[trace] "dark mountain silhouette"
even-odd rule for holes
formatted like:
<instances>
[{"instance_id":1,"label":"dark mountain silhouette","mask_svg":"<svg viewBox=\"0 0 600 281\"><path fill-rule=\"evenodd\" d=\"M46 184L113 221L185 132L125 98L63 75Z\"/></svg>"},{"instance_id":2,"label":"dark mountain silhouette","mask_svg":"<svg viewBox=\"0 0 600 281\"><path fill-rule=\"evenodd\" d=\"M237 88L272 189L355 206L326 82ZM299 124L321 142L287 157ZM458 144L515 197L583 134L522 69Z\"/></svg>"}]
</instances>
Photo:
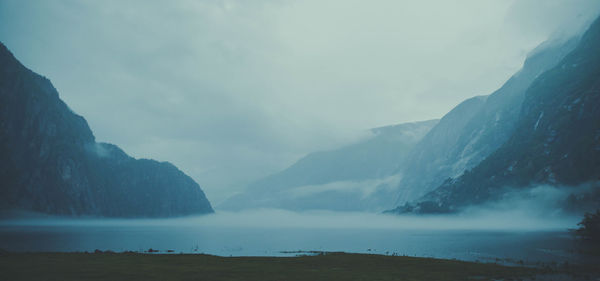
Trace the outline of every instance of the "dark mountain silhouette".
<instances>
[{"instance_id":1,"label":"dark mountain silhouette","mask_svg":"<svg viewBox=\"0 0 600 281\"><path fill-rule=\"evenodd\" d=\"M526 92L520 109L514 131L500 147L478 165L457 178L447 180L438 188L427 194L415 203L396 208L395 212L453 212L470 205L477 204L500 198L507 188L525 188L541 184L574 187L584 185L595 187L590 193L565 198L565 205L584 205L590 202L597 207L600 197L598 190L600 176L600 19L596 19L578 43L575 49L564 57L558 64L535 79Z\"/></svg>"},{"instance_id":2,"label":"dark mountain silhouette","mask_svg":"<svg viewBox=\"0 0 600 281\"><path fill-rule=\"evenodd\" d=\"M213 212L212 208L198 184L170 163L144 159L133 159L115 145L97 142L85 119L71 111L61 99L49 80L24 67L1 42L0 44L0 210L23 210L62 215L87 215L117 217L164 217L208 213Z\"/></svg>"},{"instance_id":3,"label":"dark mountain silhouette","mask_svg":"<svg viewBox=\"0 0 600 281\"><path fill-rule=\"evenodd\" d=\"M565 41L552 41L543 43L529 54L522 69L511 77L503 86L488 96L480 96L469 99L461 103L443 117L439 123L417 144L407 160L411 163L403 172L404 176L399 185L400 194L396 203L401 204L409 200L414 200L440 186L446 179L459 177L465 171L474 167L496 150L511 136L514 131L526 91L532 83L539 75L555 66L567 54L577 45L578 38Z\"/></svg>"}]
</instances>

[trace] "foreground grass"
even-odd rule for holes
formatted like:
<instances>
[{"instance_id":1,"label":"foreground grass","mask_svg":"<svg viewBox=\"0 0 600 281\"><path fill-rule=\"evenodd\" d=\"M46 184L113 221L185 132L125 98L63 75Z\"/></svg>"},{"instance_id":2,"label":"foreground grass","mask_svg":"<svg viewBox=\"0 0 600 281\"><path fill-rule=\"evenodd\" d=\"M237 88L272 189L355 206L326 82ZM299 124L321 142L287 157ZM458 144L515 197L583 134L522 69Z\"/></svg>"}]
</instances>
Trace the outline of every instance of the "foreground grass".
<instances>
[{"instance_id":1,"label":"foreground grass","mask_svg":"<svg viewBox=\"0 0 600 281\"><path fill-rule=\"evenodd\" d=\"M331 253L323 255L294 257L223 257L194 254L178 254L104 253L97 254L77 253L0 253L0 280L164 280L340 280L470 280L517 279L534 275L536 271L530 268L501 266L497 265L425 258L357 254Z\"/></svg>"}]
</instances>

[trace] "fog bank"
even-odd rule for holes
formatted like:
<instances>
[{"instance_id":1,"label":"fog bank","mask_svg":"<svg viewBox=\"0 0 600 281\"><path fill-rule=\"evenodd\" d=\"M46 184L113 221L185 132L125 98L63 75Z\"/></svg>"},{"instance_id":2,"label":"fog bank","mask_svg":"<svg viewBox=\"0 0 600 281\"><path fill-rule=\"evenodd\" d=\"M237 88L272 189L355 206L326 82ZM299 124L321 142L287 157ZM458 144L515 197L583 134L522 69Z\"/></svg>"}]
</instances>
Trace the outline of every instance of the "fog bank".
<instances>
[{"instance_id":1,"label":"fog bank","mask_svg":"<svg viewBox=\"0 0 600 281\"><path fill-rule=\"evenodd\" d=\"M165 219L129 219L65 218L49 217L41 219L34 218L24 219L12 219L0 221L0 226L32 225L81 226L134 226L195 227L265 228L304 228L327 229L395 229L400 231L405 230L491 230L508 231L565 230L575 227L581 217L564 215L545 215L524 209L503 210L493 209L470 210L466 213L447 215L388 215L375 213L317 211L297 212L275 209L257 209L240 212L219 212L210 215Z\"/></svg>"},{"instance_id":2,"label":"fog bank","mask_svg":"<svg viewBox=\"0 0 600 281\"><path fill-rule=\"evenodd\" d=\"M521 67L527 53L555 33L573 33L597 14L600 2L596 0L506 0L424 1L357 1L337 0L315 1L271 0L250 1L232 0L208 1L98 1L44 0L16 1L0 1L0 38L27 67L48 77L71 108L86 118L98 140L117 144L134 156L171 162L195 179L203 188L212 202L218 202L239 191L249 182L282 169L307 153L339 146L355 141L368 128L441 117L458 103L472 96L491 93Z\"/></svg>"}]
</instances>

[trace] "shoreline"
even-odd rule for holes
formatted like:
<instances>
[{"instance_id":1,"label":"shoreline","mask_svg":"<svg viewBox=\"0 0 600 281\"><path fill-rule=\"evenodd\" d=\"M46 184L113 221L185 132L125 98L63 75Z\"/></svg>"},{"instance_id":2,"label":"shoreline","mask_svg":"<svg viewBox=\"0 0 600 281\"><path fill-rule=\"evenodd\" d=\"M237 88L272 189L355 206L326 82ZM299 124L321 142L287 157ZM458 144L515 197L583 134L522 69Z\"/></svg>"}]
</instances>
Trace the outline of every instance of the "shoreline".
<instances>
[{"instance_id":1,"label":"shoreline","mask_svg":"<svg viewBox=\"0 0 600 281\"><path fill-rule=\"evenodd\" d=\"M445 259L371 254L358 254L338 252L313 252L309 255L301 255L286 257L226 257L203 254L112 252L83 253L79 252L60 253L54 252L40 253L19 253L0 251L0 280L186 280L190 279L207 280L425 280L545 280L539 278L552 276L553 280L587 280L600 277L600 272L592 266L564 264L553 267L546 265L541 267L509 266L493 263L471 262Z\"/></svg>"}]
</instances>

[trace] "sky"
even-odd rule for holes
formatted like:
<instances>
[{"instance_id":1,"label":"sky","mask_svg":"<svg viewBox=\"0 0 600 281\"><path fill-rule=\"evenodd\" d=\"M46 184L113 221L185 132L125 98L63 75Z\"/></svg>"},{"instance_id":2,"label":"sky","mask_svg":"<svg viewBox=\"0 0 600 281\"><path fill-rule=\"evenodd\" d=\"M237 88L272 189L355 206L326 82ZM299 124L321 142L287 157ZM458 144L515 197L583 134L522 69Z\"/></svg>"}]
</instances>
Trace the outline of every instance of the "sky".
<instances>
[{"instance_id":1,"label":"sky","mask_svg":"<svg viewBox=\"0 0 600 281\"><path fill-rule=\"evenodd\" d=\"M86 118L98 141L117 144L132 156L171 162L198 182L214 204L241 190L251 181L282 169L307 153L341 146L369 137L368 128L400 123L439 118L466 98L491 93L520 68L528 52L548 38L567 37L582 29L599 13L600 0L405 0L386 0L370 1L342 0L296 1L278 0L150 1L0 0L0 39L24 65L50 79L64 101L76 112Z\"/></svg>"}]
</instances>

